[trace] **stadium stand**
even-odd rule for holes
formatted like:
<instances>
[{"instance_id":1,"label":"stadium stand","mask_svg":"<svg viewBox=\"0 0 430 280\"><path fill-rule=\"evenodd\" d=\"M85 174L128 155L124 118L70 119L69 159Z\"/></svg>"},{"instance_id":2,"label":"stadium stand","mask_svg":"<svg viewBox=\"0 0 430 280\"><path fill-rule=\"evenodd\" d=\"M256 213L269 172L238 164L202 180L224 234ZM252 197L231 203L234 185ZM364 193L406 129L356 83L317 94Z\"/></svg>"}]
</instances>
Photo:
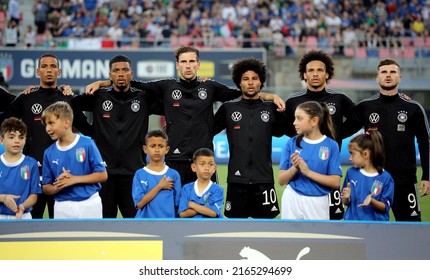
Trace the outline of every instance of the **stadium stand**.
<instances>
[{"instance_id":1,"label":"stadium stand","mask_svg":"<svg viewBox=\"0 0 430 280\"><path fill-rule=\"evenodd\" d=\"M101 48L113 48L122 47L132 48L162 46L194 45L203 48L222 48L263 47L279 56L293 56L314 48L321 48L334 55L362 57L380 57L393 55L404 58L430 57L430 1L422 0L368 0L364 1L348 0L290 0L278 1L272 0L192 1L182 0L174 1L152 0L116 0L112 1L100 0L39 0L29 1L17 0L21 15L18 46L23 47L27 26L31 25L38 32L36 42L33 47L69 47L68 41L70 37L79 46L80 38L99 38ZM10 1L0 0L0 37L3 44L8 33L7 24L11 18L7 9ZM46 7L46 23L41 26L37 25L36 15ZM114 32L112 28L117 22L121 29Z\"/></svg>"}]
</instances>

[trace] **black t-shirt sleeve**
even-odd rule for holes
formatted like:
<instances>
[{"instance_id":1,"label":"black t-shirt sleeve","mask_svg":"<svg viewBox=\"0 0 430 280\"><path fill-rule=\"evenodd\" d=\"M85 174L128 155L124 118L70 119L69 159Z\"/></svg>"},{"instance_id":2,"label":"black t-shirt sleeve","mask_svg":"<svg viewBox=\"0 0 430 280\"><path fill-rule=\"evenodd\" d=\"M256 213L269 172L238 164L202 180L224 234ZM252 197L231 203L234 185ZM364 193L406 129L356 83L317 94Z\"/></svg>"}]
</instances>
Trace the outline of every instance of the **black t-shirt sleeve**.
<instances>
[{"instance_id":1,"label":"black t-shirt sleeve","mask_svg":"<svg viewBox=\"0 0 430 280\"><path fill-rule=\"evenodd\" d=\"M341 136L340 134L341 139L344 139L352 135L361 129L364 125L361 114L359 105L356 105L351 108L347 118L344 122L342 126Z\"/></svg>"},{"instance_id":2,"label":"black t-shirt sleeve","mask_svg":"<svg viewBox=\"0 0 430 280\"><path fill-rule=\"evenodd\" d=\"M279 112L276 110L277 106L273 104L275 115L276 120L274 125L272 135L276 137L280 137L284 135L285 135L286 129L289 123L289 120L284 112Z\"/></svg>"},{"instance_id":3,"label":"black t-shirt sleeve","mask_svg":"<svg viewBox=\"0 0 430 280\"><path fill-rule=\"evenodd\" d=\"M226 119L225 117L226 113L225 109L225 105L222 105L218 110L215 115L214 118L214 125L213 136L219 133L226 128Z\"/></svg>"},{"instance_id":4,"label":"black t-shirt sleeve","mask_svg":"<svg viewBox=\"0 0 430 280\"><path fill-rule=\"evenodd\" d=\"M73 96L70 101L71 106L73 110L74 116L73 126L81 133L88 136L92 136L94 131L92 125L89 123L87 118L83 112L85 111L90 112L94 112L94 107L95 95L90 95L80 94L82 95Z\"/></svg>"},{"instance_id":5,"label":"black t-shirt sleeve","mask_svg":"<svg viewBox=\"0 0 430 280\"><path fill-rule=\"evenodd\" d=\"M296 135L297 134L293 124L294 120L294 115L296 107L296 104L292 102L287 99L285 102L286 106L286 110L283 112L284 116L285 124L284 130L284 134L290 137L292 137Z\"/></svg>"},{"instance_id":6,"label":"black t-shirt sleeve","mask_svg":"<svg viewBox=\"0 0 430 280\"><path fill-rule=\"evenodd\" d=\"M16 97L10 104L10 107L8 111L7 109L8 115L16 117L20 119L22 118L23 114L24 100L23 102L24 94L22 93Z\"/></svg>"},{"instance_id":7,"label":"black t-shirt sleeve","mask_svg":"<svg viewBox=\"0 0 430 280\"><path fill-rule=\"evenodd\" d=\"M215 90L215 100L217 101L224 102L235 99L241 96L242 94L240 90L232 88L220 83L213 81L205 81L211 83Z\"/></svg>"}]
</instances>

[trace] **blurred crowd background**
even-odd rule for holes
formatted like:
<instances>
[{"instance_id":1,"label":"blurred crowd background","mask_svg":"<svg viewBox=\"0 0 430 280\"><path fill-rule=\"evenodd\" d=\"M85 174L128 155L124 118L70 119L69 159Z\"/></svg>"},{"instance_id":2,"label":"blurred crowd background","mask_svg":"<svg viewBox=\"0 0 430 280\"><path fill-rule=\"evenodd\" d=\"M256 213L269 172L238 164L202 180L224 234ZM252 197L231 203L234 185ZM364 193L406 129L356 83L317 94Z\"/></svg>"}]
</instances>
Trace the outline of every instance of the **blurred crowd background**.
<instances>
[{"instance_id":1,"label":"blurred crowd background","mask_svg":"<svg viewBox=\"0 0 430 280\"><path fill-rule=\"evenodd\" d=\"M268 0L195 1L137 0L42 0L26 1L12 0L8 1L0 0L0 44L6 47L41 48L69 48L71 40L97 39L101 48L175 47L181 44L193 45L202 48L242 48L263 47L281 56L296 55L298 47L325 49L334 55L351 56L364 52L367 56L371 56L373 50L383 48L394 50L403 50L398 55L409 56L417 55L415 51L407 52L408 48L430 47L430 0L288 0L284 1ZM382 55L376 51L375 56Z\"/></svg>"}]
</instances>

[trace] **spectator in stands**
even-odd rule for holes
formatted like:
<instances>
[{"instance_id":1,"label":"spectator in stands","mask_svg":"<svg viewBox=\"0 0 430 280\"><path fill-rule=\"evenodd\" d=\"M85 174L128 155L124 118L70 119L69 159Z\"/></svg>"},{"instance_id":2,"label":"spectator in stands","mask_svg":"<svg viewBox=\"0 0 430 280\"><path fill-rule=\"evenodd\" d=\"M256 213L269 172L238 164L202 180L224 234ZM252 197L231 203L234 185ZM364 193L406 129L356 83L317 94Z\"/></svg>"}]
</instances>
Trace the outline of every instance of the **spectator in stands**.
<instances>
[{"instance_id":1,"label":"spectator in stands","mask_svg":"<svg viewBox=\"0 0 430 280\"><path fill-rule=\"evenodd\" d=\"M137 0L132 0L129 7L128 7L127 11L127 15L130 17L134 14L136 14L140 16L143 12L143 8L142 7L138 2Z\"/></svg>"},{"instance_id":2,"label":"spectator in stands","mask_svg":"<svg viewBox=\"0 0 430 280\"><path fill-rule=\"evenodd\" d=\"M317 36L317 33L318 21L314 14L310 12L306 12L306 15L304 21L304 32L306 36Z\"/></svg>"},{"instance_id":3,"label":"spectator in stands","mask_svg":"<svg viewBox=\"0 0 430 280\"><path fill-rule=\"evenodd\" d=\"M121 27L119 22L116 22L115 24L108 29L106 35L109 36L110 39L114 41L117 47L121 47L121 39L122 41L124 31L123 30Z\"/></svg>"},{"instance_id":4,"label":"spectator in stands","mask_svg":"<svg viewBox=\"0 0 430 280\"><path fill-rule=\"evenodd\" d=\"M185 36L189 34L189 23L186 16L185 15L181 15L179 18L178 23L178 29L177 27L178 35L181 36Z\"/></svg>"},{"instance_id":5,"label":"spectator in stands","mask_svg":"<svg viewBox=\"0 0 430 280\"><path fill-rule=\"evenodd\" d=\"M56 10L57 12L61 12L63 5L63 0L48 0L48 4L51 10L52 12L52 10Z\"/></svg>"},{"instance_id":6,"label":"spectator in stands","mask_svg":"<svg viewBox=\"0 0 430 280\"><path fill-rule=\"evenodd\" d=\"M343 42L345 48L352 48L356 47L358 42L356 34L352 27L353 26L348 26L343 30L342 34L342 38Z\"/></svg>"},{"instance_id":7,"label":"spectator in stands","mask_svg":"<svg viewBox=\"0 0 430 280\"><path fill-rule=\"evenodd\" d=\"M249 21L245 21L243 26L241 30L241 32L238 36L241 43L241 47L244 48L250 48L255 47L255 43L252 39L254 36L254 34L251 28Z\"/></svg>"},{"instance_id":8,"label":"spectator in stands","mask_svg":"<svg viewBox=\"0 0 430 280\"><path fill-rule=\"evenodd\" d=\"M48 19L48 15L50 8L48 4L44 1L40 0L36 0L36 2L34 6L33 7L34 21L36 26L37 34L44 34L45 32L46 27L46 23Z\"/></svg>"},{"instance_id":9,"label":"spectator in stands","mask_svg":"<svg viewBox=\"0 0 430 280\"><path fill-rule=\"evenodd\" d=\"M420 14L418 14L415 18L412 24L412 30L414 35L414 39L417 35L419 37L423 37L426 33L425 25L422 18Z\"/></svg>"},{"instance_id":10,"label":"spectator in stands","mask_svg":"<svg viewBox=\"0 0 430 280\"><path fill-rule=\"evenodd\" d=\"M24 35L24 42L27 48L33 48L36 44L36 33L32 26L28 24L26 33Z\"/></svg>"},{"instance_id":11,"label":"spectator in stands","mask_svg":"<svg viewBox=\"0 0 430 280\"><path fill-rule=\"evenodd\" d=\"M98 0L84 0L86 1L82 1L82 6L85 11L90 11L92 12L96 10L98 5Z\"/></svg>"},{"instance_id":12,"label":"spectator in stands","mask_svg":"<svg viewBox=\"0 0 430 280\"><path fill-rule=\"evenodd\" d=\"M406 13L403 18L402 21L403 22L404 36L411 37L413 36L412 29L413 18L412 17L410 13Z\"/></svg>"},{"instance_id":13,"label":"spectator in stands","mask_svg":"<svg viewBox=\"0 0 430 280\"><path fill-rule=\"evenodd\" d=\"M238 0L235 6L236 12L238 16L240 15L246 18L247 18L250 12L250 8L249 6L245 4L243 0Z\"/></svg>"},{"instance_id":14,"label":"spectator in stands","mask_svg":"<svg viewBox=\"0 0 430 280\"><path fill-rule=\"evenodd\" d=\"M5 46L8 47L15 47L18 43L18 27L16 22L14 21L9 21L5 31Z\"/></svg>"},{"instance_id":15,"label":"spectator in stands","mask_svg":"<svg viewBox=\"0 0 430 280\"><path fill-rule=\"evenodd\" d=\"M327 26L329 32L329 36L335 36L338 29L341 25L341 18L338 16L332 11L328 11L328 13L326 17L325 18L325 22Z\"/></svg>"},{"instance_id":16,"label":"spectator in stands","mask_svg":"<svg viewBox=\"0 0 430 280\"><path fill-rule=\"evenodd\" d=\"M8 11L9 21L15 22L17 27L19 25L20 21L21 14L20 13L20 8L19 4L17 0L10 0L8 4Z\"/></svg>"}]
</instances>

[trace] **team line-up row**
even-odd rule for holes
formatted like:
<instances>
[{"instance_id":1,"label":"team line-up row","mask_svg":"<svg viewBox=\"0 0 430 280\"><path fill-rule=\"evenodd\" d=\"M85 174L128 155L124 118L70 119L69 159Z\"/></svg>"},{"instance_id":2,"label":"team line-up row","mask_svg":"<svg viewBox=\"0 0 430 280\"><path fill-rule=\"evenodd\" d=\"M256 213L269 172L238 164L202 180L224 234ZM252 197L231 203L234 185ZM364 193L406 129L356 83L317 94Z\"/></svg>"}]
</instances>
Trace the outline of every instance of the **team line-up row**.
<instances>
[{"instance_id":1,"label":"team line-up row","mask_svg":"<svg viewBox=\"0 0 430 280\"><path fill-rule=\"evenodd\" d=\"M212 80L203 80L196 76L200 65L198 49L182 45L174 52L179 78L145 82L134 81L131 62L124 54L113 57L110 62L110 81L99 81L87 86L84 94L72 96L56 87L61 71L58 58L53 54L44 54L39 58L37 72L40 79L40 86L29 89L15 98L2 89L1 93L4 115L9 118L2 123L0 136L5 149L0 162L0 208L0 217L5 219L26 218L42 218L47 204L50 218L116 218L118 209L124 218L224 217L233 218L273 218L281 214L281 218L321 220L335 219L388 220L391 208L397 221L422 221L417 195L430 194L429 167L430 139L426 114L419 103L397 92L401 79L400 66L394 59L382 59L377 67L376 78L380 93L355 104L344 94L326 88L327 83L334 75L334 66L331 57L322 51L314 50L305 54L299 64L300 79L306 82L306 90L290 95L285 102L276 95L260 92L266 80L266 66L256 58L237 59L232 68L232 78L238 89L233 89ZM216 179L216 165L212 150L213 136L225 129L230 152L228 167L226 198ZM278 181L285 186L280 208L275 190L271 158L272 136L291 136L282 151ZM366 132L353 138L348 145L352 165L345 174L344 186L340 187L342 173L339 150L342 140L364 127ZM147 132L149 114L165 115L166 129ZM418 190L416 174L415 139L417 139L423 173ZM214 115L213 104L217 101L224 102ZM83 112L93 112L89 122ZM150 160L144 164L145 153Z\"/></svg>"}]
</instances>

